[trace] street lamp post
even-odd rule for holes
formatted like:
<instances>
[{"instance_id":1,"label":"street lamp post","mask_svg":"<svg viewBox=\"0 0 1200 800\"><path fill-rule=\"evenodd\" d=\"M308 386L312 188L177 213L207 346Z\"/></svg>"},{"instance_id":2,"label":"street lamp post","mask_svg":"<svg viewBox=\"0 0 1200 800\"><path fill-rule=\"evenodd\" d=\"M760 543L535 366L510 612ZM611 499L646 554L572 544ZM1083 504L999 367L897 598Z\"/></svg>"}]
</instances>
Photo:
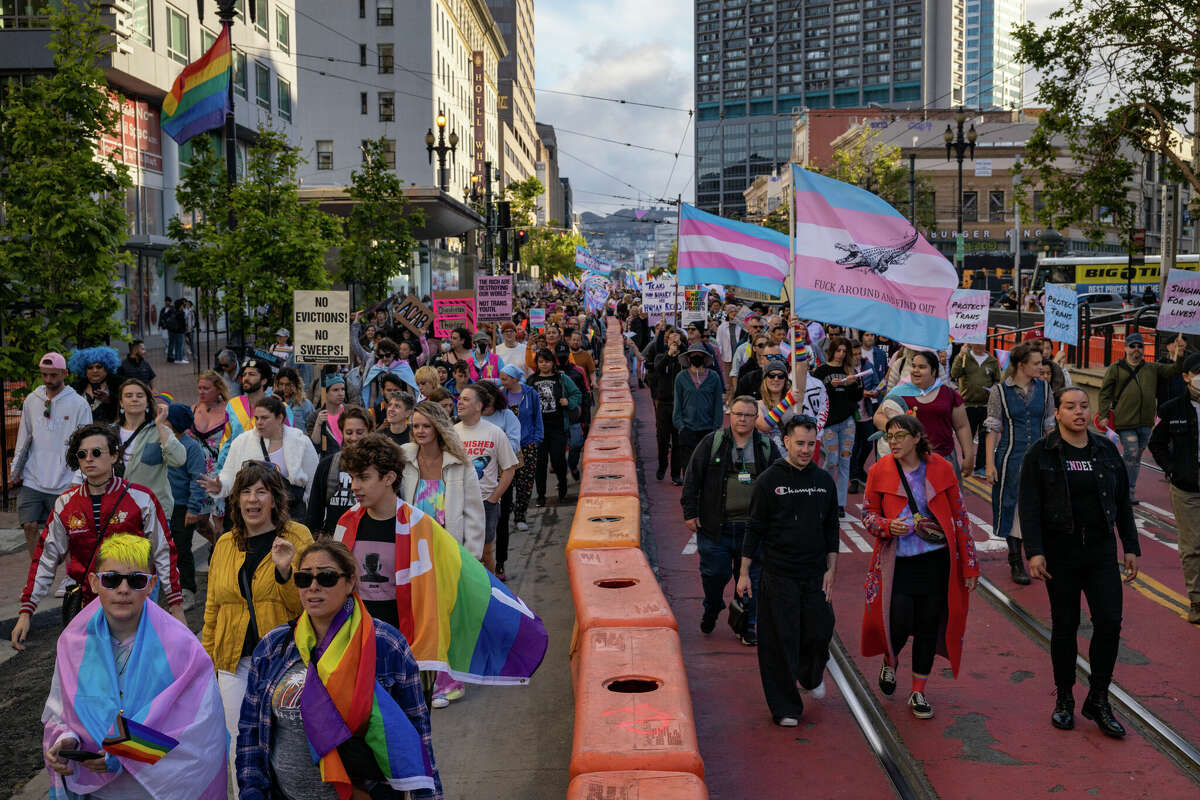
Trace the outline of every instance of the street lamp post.
<instances>
[{"instance_id":1,"label":"street lamp post","mask_svg":"<svg viewBox=\"0 0 1200 800\"><path fill-rule=\"evenodd\" d=\"M957 222L956 257L960 278L963 270L963 262L959 256L959 243L963 234L963 166L964 158L968 152L973 161L977 134L972 122L964 138L965 109L961 105L956 115L957 132L948 123L943 136L946 148L947 160L950 161L952 151L957 159Z\"/></svg>"},{"instance_id":2,"label":"street lamp post","mask_svg":"<svg viewBox=\"0 0 1200 800\"><path fill-rule=\"evenodd\" d=\"M457 131L451 131L447 140L445 133L447 118L443 112L439 112L435 120L438 131L436 138L432 129L428 129L425 139L429 162L432 166L434 152L438 157L438 184L440 191L448 192L448 174L446 164L446 157L448 153L453 159L459 140Z\"/></svg>"}]
</instances>

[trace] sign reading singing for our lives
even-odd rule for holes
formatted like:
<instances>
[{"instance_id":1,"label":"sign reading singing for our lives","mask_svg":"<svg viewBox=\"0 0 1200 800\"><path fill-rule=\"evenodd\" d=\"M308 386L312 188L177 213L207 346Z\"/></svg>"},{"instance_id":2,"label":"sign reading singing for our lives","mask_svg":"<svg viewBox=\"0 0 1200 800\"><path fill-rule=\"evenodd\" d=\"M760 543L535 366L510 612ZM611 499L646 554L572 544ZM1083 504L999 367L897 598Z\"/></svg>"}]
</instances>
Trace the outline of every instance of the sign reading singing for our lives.
<instances>
[{"instance_id":1,"label":"sign reading singing for our lives","mask_svg":"<svg viewBox=\"0 0 1200 800\"><path fill-rule=\"evenodd\" d=\"M350 364L350 297L348 291L325 291L295 290L293 299L294 309L293 331L294 337L294 359L297 364Z\"/></svg>"},{"instance_id":2,"label":"sign reading singing for our lives","mask_svg":"<svg viewBox=\"0 0 1200 800\"><path fill-rule=\"evenodd\" d=\"M1167 331L1194 334L1200 334L1200 273L1191 270L1173 269L1168 272L1168 279L1162 301L1157 324L1158 329Z\"/></svg>"},{"instance_id":3,"label":"sign reading singing for our lives","mask_svg":"<svg viewBox=\"0 0 1200 800\"><path fill-rule=\"evenodd\" d=\"M960 289L954 291L951 297L949 309L950 335L952 341L957 343L986 344L988 315L990 303L990 292L986 290L966 290Z\"/></svg>"},{"instance_id":4,"label":"sign reading singing for our lives","mask_svg":"<svg viewBox=\"0 0 1200 800\"><path fill-rule=\"evenodd\" d=\"M512 275L477 275L475 281L476 316L479 321L502 321L511 319L514 295Z\"/></svg>"},{"instance_id":5,"label":"sign reading singing for our lives","mask_svg":"<svg viewBox=\"0 0 1200 800\"><path fill-rule=\"evenodd\" d=\"M1045 284L1044 331L1046 338L1062 343L1072 345L1077 344L1078 316L1078 299L1073 287L1067 285Z\"/></svg>"}]
</instances>

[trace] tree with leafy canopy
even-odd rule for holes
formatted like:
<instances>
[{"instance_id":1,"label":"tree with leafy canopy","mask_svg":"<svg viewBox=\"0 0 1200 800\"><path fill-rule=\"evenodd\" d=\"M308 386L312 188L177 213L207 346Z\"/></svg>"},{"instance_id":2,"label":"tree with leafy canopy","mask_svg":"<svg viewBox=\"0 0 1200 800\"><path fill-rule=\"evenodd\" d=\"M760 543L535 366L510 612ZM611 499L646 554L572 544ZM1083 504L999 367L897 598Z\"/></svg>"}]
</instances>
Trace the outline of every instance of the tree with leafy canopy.
<instances>
[{"instance_id":1,"label":"tree with leafy canopy","mask_svg":"<svg viewBox=\"0 0 1200 800\"><path fill-rule=\"evenodd\" d=\"M586 247L586 240L577 233L554 230L556 226L531 228L528 233L529 238L522 248L522 262L526 264L538 264L542 278L547 280L559 274L569 278L577 278L582 272L576 265L576 246Z\"/></svg>"},{"instance_id":2,"label":"tree with leafy canopy","mask_svg":"<svg viewBox=\"0 0 1200 800\"><path fill-rule=\"evenodd\" d=\"M1170 165L1170 178L1191 185L1193 197L1200 197L1200 173L1182 146L1181 130L1195 137L1200 126L1200 6L1193 0L1156 0L1128 3L1099 0L1071 0L1041 24L1025 23L1014 30L1019 47L1016 59L1041 73L1034 100L1045 108L1025 148L1021 173L1033 176L1021 185L1036 184L1043 200L1036 219L1056 229L1078 224L1093 241L1101 238L1108 227L1124 231L1133 225L1136 209L1128 194L1143 153L1162 155Z\"/></svg>"},{"instance_id":3,"label":"tree with leafy canopy","mask_svg":"<svg viewBox=\"0 0 1200 800\"><path fill-rule=\"evenodd\" d=\"M532 176L524 180L511 182L507 186L504 196L500 199L507 199L511 205L511 219L513 227L526 227L534 225L536 220L537 198L546 192L545 187L537 177Z\"/></svg>"},{"instance_id":4,"label":"tree with leafy canopy","mask_svg":"<svg viewBox=\"0 0 1200 800\"><path fill-rule=\"evenodd\" d=\"M821 172L828 177L860 187L876 195L911 218L909 195L910 169L903 161L900 147L877 142L879 134L871 128L863 128L860 134L833 151L832 165ZM917 211L917 224L919 228L931 228L937 223L928 180L918 174L916 181ZM783 203L781 217L779 208L769 218L771 227L786 233L788 229L787 205Z\"/></svg>"},{"instance_id":5,"label":"tree with leafy canopy","mask_svg":"<svg viewBox=\"0 0 1200 800\"><path fill-rule=\"evenodd\" d=\"M114 287L129 256L120 250L129 233L124 203L126 188L132 185L127 170L114 153L97 158L97 145L103 137L118 135L122 110L108 90L99 60L112 50L111 30L100 23L97 10L72 3L55 3L50 18L54 70L23 85L13 80L8 86L0 124L0 198L4 211L0 224L0 307L3 311L3 344L0 348L0 373L12 380L25 380L32 386L37 370L33 358L48 350L66 351L118 338L128 333L119 320L120 294Z\"/></svg>"},{"instance_id":6,"label":"tree with leafy canopy","mask_svg":"<svg viewBox=\"0 0 1200 800\"><path fill-rule=\"evenodd\" d=\"M186 220L194 210L208 222L189 234L183 220L171 220L170 230L177 243L166 251L164 258L178 265L178 279L187 285L213 289L206 299L226 314L230 331L245 331L259 341L269 340L274 328L291 325L293 290L318 290L330 287L330 275L326 268L326 251L341 241L340 226L335 218L299 198L297 172L304 160L281 132L263 125L248 152L246 176L229 191L224 188L224 166L214 154L198 155L207 148L203 139L197 139L196 153L177 192ZM237 227L226 224L231 213Z\"/></svg>"},{"instance_id":7,"label":"tree with leafy canopy","mask_svg":"<svg viewBox=\"0 0 1200 800\"><path fill-rule=\"evenodd\" d=\"M383 138L364 142L364 160L362 168L351 172L351 183L346 192L354 205L346 224L345 239L340 252L337 279L348 285L362 287L363 295L359 305L374 303L387 297L389 280L402 272L409 261L416 241L413 235L413 229L424 224L424 212L409 209L403 194L402 182L388 164Z\"/></svg>"}]
</instances>

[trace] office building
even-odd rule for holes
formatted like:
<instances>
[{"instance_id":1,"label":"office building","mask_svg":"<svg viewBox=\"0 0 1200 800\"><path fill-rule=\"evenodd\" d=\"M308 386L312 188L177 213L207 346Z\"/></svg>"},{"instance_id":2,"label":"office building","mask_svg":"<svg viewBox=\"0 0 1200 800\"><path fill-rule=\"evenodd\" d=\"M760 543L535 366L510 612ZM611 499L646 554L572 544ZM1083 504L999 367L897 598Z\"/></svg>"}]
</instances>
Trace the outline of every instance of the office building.
<instances>
[{"instance_id":1,"label":"office building","mask_svg":"<svg viewBox=\"0 0 1200 800\"><path fill-rule=\"evenodd\" d=\"M1012 33L1013 28L1025 21L1025 0L966 0L965 72L966 88L965 105L970 108L989 109L1020 109L1023 101L1023 73L1016 59L1018 45Z\"/></svg>"},{"instance_id":2,"label":"office building","mask_svg":"<svg viewBox=\"0 0 1200 800\"><path fill-rule=\"evenodd\" d=\"M557 225L569 225L563 200L563 186L560 181L556 135L553 126L542 123L536 123L537 140L536 175L545 188L545 192L537 198L536 221L538 225L547 225L553 223Z\"/></svg>"},{"instance_id":3,"label":"office building","mask_svg":"<svg viewBox=\"0 0 1200 800\"><path fill-rule=\"evenodd\" d=\"M536 102L534 87L534 0L486 0L503 38L507 52L498 63L499 101L499 119L502 146L498 169L499 180L502 186L534 176L537 153Z\"/></svg>"},{"instance_id":4,"label":"office building","mask_svg":"<svg viewBox=\"0 0 1200 800\"><path fill-rule=\"evenodd\" d=\"M791 149L792 117L806 109L867 107L873 104L898 108L946 108L964 102L964 37L966 0L699 0L695 3L696 183L699 208L730 217L745 213L743 192L758 175L769 175L787 162Z\"/></svg>"}]
</instances>

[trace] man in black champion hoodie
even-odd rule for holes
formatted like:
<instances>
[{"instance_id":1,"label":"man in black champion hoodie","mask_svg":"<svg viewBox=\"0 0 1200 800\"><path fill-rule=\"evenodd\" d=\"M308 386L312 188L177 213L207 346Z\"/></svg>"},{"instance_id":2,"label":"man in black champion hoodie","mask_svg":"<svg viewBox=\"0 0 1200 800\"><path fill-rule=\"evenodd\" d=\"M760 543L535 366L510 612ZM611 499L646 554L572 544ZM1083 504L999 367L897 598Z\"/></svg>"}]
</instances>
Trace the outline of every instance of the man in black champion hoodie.
<instances>
[{"instance_id":1,"label":"man in black champion hoodie","mask_svg":"<svg viewBox=\"0 0 1200 800\"><path fill-rule=\"evenodd\" d=\"M787 422L783 432L787 456L761 473L754 483L742 554L756 553L761 543L762 572L758 592L758 660L764 693L775 723L785 727L796 727L804 706L796 682L820 695L835 618L830 601L839 546L839 525L836 486L829 474L812 463L817 441L816 420L798 415ZM737 591L745 596L751 594L750 558L742 556Z\"/></svg>"}]
</instances>

